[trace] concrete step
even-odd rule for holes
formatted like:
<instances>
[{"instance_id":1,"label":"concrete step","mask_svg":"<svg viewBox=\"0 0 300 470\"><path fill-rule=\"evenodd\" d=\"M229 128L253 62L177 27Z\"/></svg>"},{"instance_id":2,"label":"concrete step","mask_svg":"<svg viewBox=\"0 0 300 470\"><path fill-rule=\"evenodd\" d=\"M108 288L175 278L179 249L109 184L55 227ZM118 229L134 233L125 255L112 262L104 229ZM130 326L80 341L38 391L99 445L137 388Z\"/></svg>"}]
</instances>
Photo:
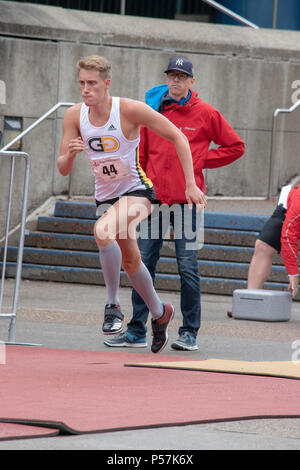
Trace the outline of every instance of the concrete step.
<instances>
[{"instance_id":1,"label":"concrete step","mask_svg":"<svg viewBox=\"0 0 300 470\"><path fill-rule=\"evenodd\" d=\"M95 203L86 202L78 201L56 201L54 211L54 217L67 217L83 219L96 219L96 207Z\"/></svg>"},{"instance_id":2,"label":"concrete step","mask_svg":"<svg viewBox=\"0 0 300 470\"><path fill-rule=\"evenodd\" d=\"M66 217L43 217L39 217L37 225L37 230L43 232L68 233L72 233L88 235L93 235L93 231L95 220ZM254 246L256 238L259 232L257 231L238 230L218 229L213 229L205 227L204 230L204 242L211 244L219 244L237 246ZM171 233L171 239L172 237L172 231Z\"/></svg>"},{"instance_id":3,"label":"concrete step","mask_svg":"<svg viewBox=\"0 0 300 470\"><path fill-rule=\"evenodd\" d=\"M23 262L27 264L38 265L46 265L70 267L82 267L100 269L99 255L97 252L77 251L65 249L50 249L31 247L24 247ZM17 261L17 255L18 251L16 247L9 247L7 251L7 260L13 263Z\"/></svg>"},{"instance_id":4,"label":"concrete step","mask_svg":"<svg viewBox=\"0 0 300 470\"><path fill-rule=\"evenodd\" d=\"M40 232L30 232L25 236L25 240L24 242L25 246L29 246L33 247L49 249L64 249L68 250L89 251L97 251L97 246L93 236L89 235L79 235L71 233L66 234L64 233Z\"/></svg>"},{"instance_id":5,"label":"concrete step","mask_svg":"<svg viewBox=\"0 0 300 470\"><path fill-rule=\"evenodd\" d=\"M253 247L259 231L234 230L222 229L213 229L205 227L204 230L204 242L211 244L217 244L235 246L240 246Z\"/></svg>"},{"instance_id":6,"label":"concrete step","mask_svg":"<svg viewBox=\"0 0 300 470\"><path fill-rule=\"evenodd\" d=\"M68 250L61 250L24 247L23 262L28 264L60 266L69 267L79 267L100 269L100 264L98 252L91 252ZM198 259L199 273L205 277L220 278L247 279L249 263L234 262ZM175 258L169 258L161 256L157 266L157 272L167 274L178 274L178 266ZM286 272L284 266L273 266L272 272L270 276L270 281L279 282L286 282ZM14 247L9 247L7 254L7 261L16 263L18 250Z\"/></svg>"},{"instance_id":7,"label":"concrete step","mask_svg":"<svg viewBox=\"0 0 300 470\"><path fill-rule=\"evenodd\" d=\"M63 282L87 284L104 285L102 271L98 269L74 267L70 268L65 266L39 265L24 263L22 271L22 278L32 280L41 280L57 282ZM241 279L228 279L201 276L201 292L222 295L231 295L235 289L243 289L247 287L246 281ZM167 291L180 291L180 280L179 275L158 273L156 277L155 285L158 290ZM287 285L283 283L271 282L267 282L264 288L280 290L286 289ZM8 262L6 268L6 277L15 277L16 266L15 263ZM121 287L130 287L130 283L125 274L121 271Z\"/></svg>"},{"instance_id":8,"label":"concrete step","mask_svg":"<svg viewBox=\"0 0 300 470\"><path fill-rule=\"evenodd\" d=\"M88 235L46 232L30 232L25 238L25 246L35 247L39 248L50 249L72 250L79 251L91 251L98 252L98 251L93 235ZM231 261L250 262L253 252L253 248L246 247L219 245L215 245L205 244L198 254L198 259L211 259ZM161 251L161 256L170 257L175 257L175 245L173 241L166 240ZM274 264L282 264L281 256L277 256L274 260Z\"/></svg>"},{"instance_id":9,"label":"concrete step","mask_svg":"<svg viewBox=\"0 0 300 470\"><path fill-rule=\"evenodd\" d=\"M247 214L215 212L205 211L204 216L204 225L208 228L233 230L260 231L266 221L268 217L260 215Z\"/></svg>"},{"instance_id":10,"label":"concrete step","mask_svg":"<svg viewBox=\"0 0 300 470\"><path fill-rule=\"evenodd\" d=\"M93 234L94 223L96 219L94 202L68 201L57 201L54 208L53 216L39 216L36 225L37 229L28 232L25 237L22 276L26 279L31 279L98 284L104 285L103 277L100 265L98 251ZM201 289L203 293L225 294L231 295L234 289L245 288L251 258L256 237L266 220L267 216L230 213L207 212L204 216L204 245L198 255L199 271L201 275ZM171 233L170 239L164 241L160 260L157 267L156 288L164 290L180 291L180 281L175 254L175 246ZM274 263L271 275L266 287L280 289L287 287L287 277L280 255L274 257ZM17 247L9 247L7 255L6 275L11 277L14 273L17 255ZM121 277L121 286L130 286L127 278L122 270Z\"/></svg>"},{"instance_id":11,"label":"concrete step","mask_svg":"<svg viewBox=\"0 0 300 470\"><path fill-rule=\"evenodd\" d=\"M49 249L60 249L82 251L98 251L93 235L85 235L74 233L30 232L25 236L25 245L28 246ZM198 258L203 259L245 262L250 262L253 254L253 247L249 247L230 245L221 245L205 243L203 247L199 251ZM165 240L160 256L171 257L175 257L175 245L173 241ZM280 255L276 255L274 258L274 265L282 265L282 260Z\"/></svg>"},{"instance_id":12,"label":"concrete step","mask_svg":"<svg viewBox=\"0 0 300 470\"><path fill-rule=\"evenodd\" d=\"M71 233L93 235L93 231L95 220L83 219L78 218L58 217L51 217L39 216L37 224L37 230L43 232Z\"/></svg>"},{"instance_id":13,"label":"concrete step","mask_svg":"<svg viewBox=\"0 0 300 470\"><path fill-rule=\"evenodd\" d=\"M232 230L260 231L268 217L263 215L258 215L248 214L215 212L205 211L204 214L204 227L217 229L219 228ZM75 201L57 201L55 205L54 217L73 218L95 220L96 216L95 203Z\"/></svg>"}]
</instances>

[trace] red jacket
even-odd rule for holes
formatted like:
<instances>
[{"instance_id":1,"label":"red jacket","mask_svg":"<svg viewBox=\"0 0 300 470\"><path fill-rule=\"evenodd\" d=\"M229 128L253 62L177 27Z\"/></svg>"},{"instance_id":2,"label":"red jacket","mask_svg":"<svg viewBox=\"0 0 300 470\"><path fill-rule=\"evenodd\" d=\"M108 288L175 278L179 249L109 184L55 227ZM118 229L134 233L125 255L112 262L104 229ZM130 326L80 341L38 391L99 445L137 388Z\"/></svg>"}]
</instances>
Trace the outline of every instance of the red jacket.
<instances>
[{"instance_id":1,"label":"red jacket","mask_svg":"<svg viewBox=\"0 0 300 470\"><path fill-rule=\"evenodd\" d=\"M294 186L289 193L287 201L287 210L281 233L281 255L288 274L291 275L297 275L299 271L298 263L300 228L300 186Z\"/></svg>"},{"instance_id":2,"label":"red jacket","mask_svg":"<svg viewBox=\"0 0 300 470\"><path fill-rule=\"evenodd\" d=\"M210 105L203 102L195 91L191 91L191 97L185 105L179 105L175 103L165 104L163 114L185 134L189 141L193 159L195 177L197 186L205 193L205 187L203 168L215 168L227 165L231 163L242 156L244 152L244 143L220 113ZM174 145L148 129L141 128L141 140L139 148L139 160L142 167L154 185L157 199L166 204L186 203L184 174ZM208 150L212 141L220 147Z\"/></svg>"}]
</instances>

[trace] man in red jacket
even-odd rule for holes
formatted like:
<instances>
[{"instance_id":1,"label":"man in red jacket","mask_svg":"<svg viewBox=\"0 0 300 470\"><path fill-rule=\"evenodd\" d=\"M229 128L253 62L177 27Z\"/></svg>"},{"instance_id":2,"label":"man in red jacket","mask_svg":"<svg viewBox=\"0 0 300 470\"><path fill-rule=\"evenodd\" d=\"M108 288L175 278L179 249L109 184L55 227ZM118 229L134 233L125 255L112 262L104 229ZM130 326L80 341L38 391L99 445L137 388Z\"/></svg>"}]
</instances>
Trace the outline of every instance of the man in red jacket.
<instances>
[{"instance_id":1,"label":"man in red jacket","mask_svg":"<svg viewBox=\"0 0 300 470\"><path fill-rule=\"evenodd\" d=\"M248 289L262 289L271 272L272 266L272 259L275 254L280 252L288 275L289 283L288 289L290 290L293 298L295 297L298 291L298 277L299 272L298 263L299 244L300 234L300 186L287 185L282 188L277 206L271 217L267 221L261 231L255 243L254 254L251 261L248 274Z\"/></svg>"},{"instance_id":2,"label":"man in red jacket","mask_svg":"<svg viewBox=\"0 0 300 470\"><path fill-rule=\"evenodd\" d=\"M180 163L171 145L147 128L142 128L139 152L139 161L147 176L152 180L156 193L157 200L164 205L176 205L180 210L180 222L176 221L181 236L175 238L175 248L181 284L181 309L183 317L183 324L179 329L179 338L170 346L177 350L198 350L196 339L201 319L200 288L200 277L198 267L198 254L197 231L201 229L199 214L193 206L190 211L186 211L187 201L185 195L185 184ZM203 169L220 167L232 163L244 154L244 143L220 113L210 105L203 102L192 88L195 81L192 62L184 58L177 57L171 59L166 70L166 85L158 85L146 93L146 102L153 108L164 115L184 133L188 139L192 153L196 184L205 193ZM127 327L126 331L106 341L106 346L125 347L146 347L146 324L149 311L141 298L134 289L132 296L133 308L133 316ZM157 218L159 236L140 237L138 241L142 257L154 280L156 268L165 233L163 228L162 213L160 211ZM218 144L218 148L208 150L211 142ZM186 235L187 223L194 238ZM175 221L171 214L171 223L176 234ZM150 224L153 224L153 216L148 219L150 232Z\"/></svg>"}]
</instances>

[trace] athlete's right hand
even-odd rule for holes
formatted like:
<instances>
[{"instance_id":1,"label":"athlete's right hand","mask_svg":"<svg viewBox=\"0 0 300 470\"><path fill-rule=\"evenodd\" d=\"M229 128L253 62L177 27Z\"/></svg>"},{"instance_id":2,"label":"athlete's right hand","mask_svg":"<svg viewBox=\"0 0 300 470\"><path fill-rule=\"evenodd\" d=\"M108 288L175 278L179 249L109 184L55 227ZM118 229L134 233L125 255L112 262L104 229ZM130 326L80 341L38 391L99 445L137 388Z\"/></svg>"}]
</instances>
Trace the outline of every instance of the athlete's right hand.
<instances>
[{"instance_id":1,"label":"athlete's right hand","mask_svg":"<svg viewBox=\"0 0 300 470\"><path fill-rule=\"evenodd\" d=\"M74 157L79 153L83 151L84 151L84 145L81 137L76 137L78 138L72 139L70 141L68 147L68 149L70 157Z\"/></svg>"}]
</instances>

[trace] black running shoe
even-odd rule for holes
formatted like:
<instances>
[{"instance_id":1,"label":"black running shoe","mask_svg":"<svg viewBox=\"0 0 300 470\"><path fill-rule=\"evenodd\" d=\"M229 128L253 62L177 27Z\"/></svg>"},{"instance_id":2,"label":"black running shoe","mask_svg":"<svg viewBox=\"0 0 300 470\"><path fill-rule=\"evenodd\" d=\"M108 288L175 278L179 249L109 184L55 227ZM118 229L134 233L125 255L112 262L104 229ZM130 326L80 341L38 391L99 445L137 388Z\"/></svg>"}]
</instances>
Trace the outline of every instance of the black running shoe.
<instances>
[{"instance_id":1,"label":"black running shoe","mask_svg":"<svg viewBox=\"0 0 300 470\"><path fill-rule=\"evenodd\" d=\"M152 319L151 322L152 327L153 337L151 348L152 353L157 353L161 352L166 345L168 341L168 324L172 319L174 315L174 307L170 304L164 304L164 313L159 319L155 320Z\"/></svg>"},{"instance_id":2,"label":"black running shoe","mask_svg":"<svg viewBox=\"0 0 300 470\"><path fill-rule=\"evenodd\" d=\"M124 316L121 311L119 305L109 304L108 303L105 307L104 316L104 321L102 326L102 330L105 335L116 334L122 331L122 322L124 318Z\"/></svg>"}]
</instances>

